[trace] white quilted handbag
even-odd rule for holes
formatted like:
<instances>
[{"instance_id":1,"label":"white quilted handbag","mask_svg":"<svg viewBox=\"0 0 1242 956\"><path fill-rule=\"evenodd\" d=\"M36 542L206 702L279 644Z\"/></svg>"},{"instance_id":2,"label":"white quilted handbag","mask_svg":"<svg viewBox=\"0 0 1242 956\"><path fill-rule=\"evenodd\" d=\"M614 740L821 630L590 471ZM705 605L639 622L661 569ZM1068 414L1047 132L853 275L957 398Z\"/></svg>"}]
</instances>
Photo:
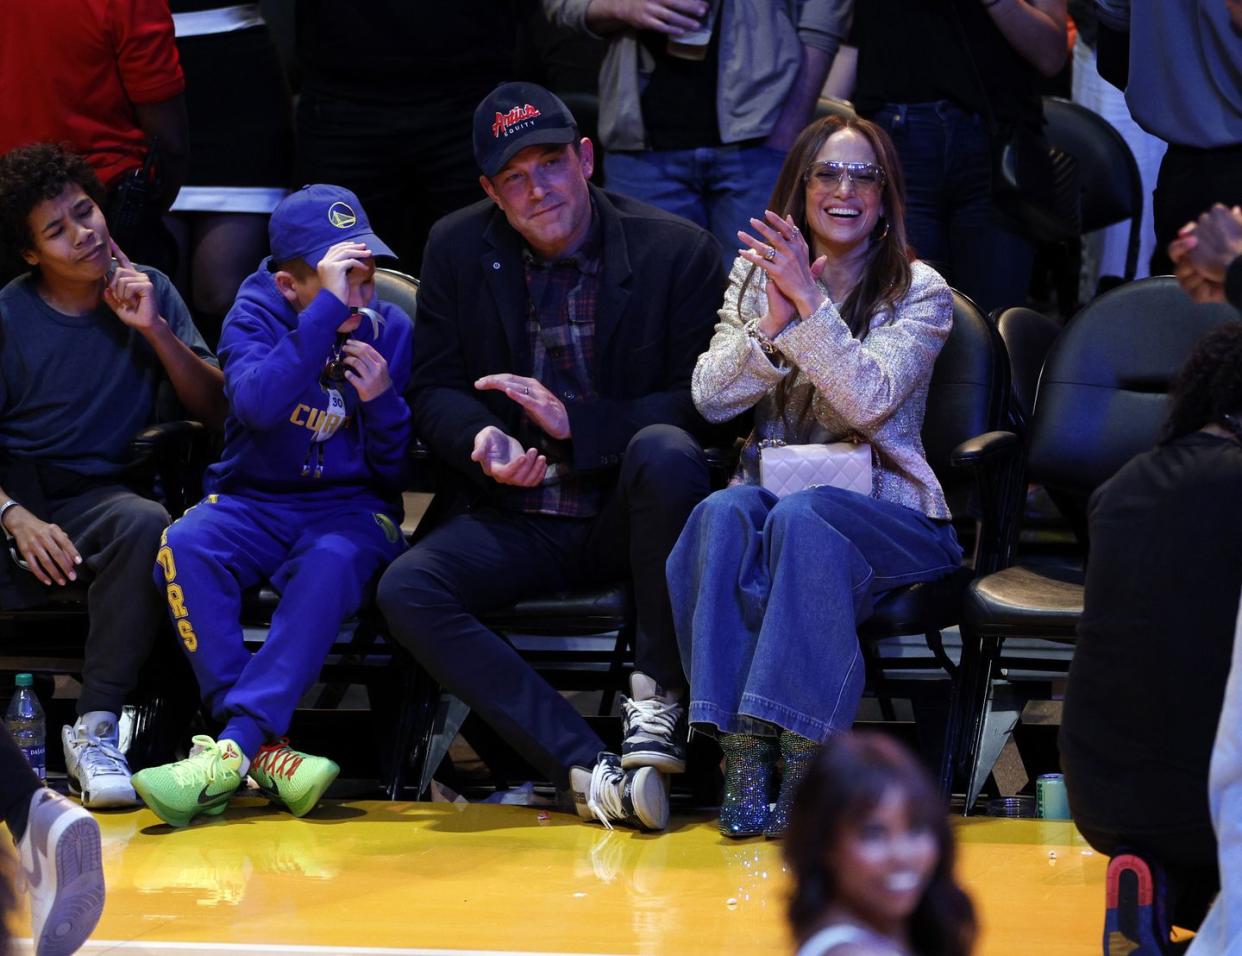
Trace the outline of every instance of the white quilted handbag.
<instances>
[{"instance_id":1,"label":"white quilted handbag","mask_svg":"<svg viewBox=\"0 0 1242 956\"><path fill-rule=\"evenodd\" d=\"M867 442L844 442L765 446L760 449L760 480L763 487L782 497L812 487L828 485L870 496L872 492L872 460L871 447Z\"/></svg>"}]
</instances>

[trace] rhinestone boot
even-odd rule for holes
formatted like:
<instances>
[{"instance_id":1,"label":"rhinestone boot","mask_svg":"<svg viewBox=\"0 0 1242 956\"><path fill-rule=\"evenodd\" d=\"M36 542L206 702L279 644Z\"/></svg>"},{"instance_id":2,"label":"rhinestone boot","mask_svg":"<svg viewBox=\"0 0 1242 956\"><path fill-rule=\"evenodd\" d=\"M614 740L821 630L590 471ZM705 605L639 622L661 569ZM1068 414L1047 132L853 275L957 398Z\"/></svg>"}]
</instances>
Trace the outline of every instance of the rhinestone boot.
<instances>
[{"instance_id":1,"label":"rhinestone boot","mask_svg":"<svg viewBox=\"0 0 1242 956\"><path fill-rule=\"evenodd\" d=\"M725 760L724 792L718 828L726 836L739 838L759 835L765 831L769 815L768 790L776 755L775 742L772 738L741 734L727 734L721 736L719 741Z\"/></svg>"},{"instance_id":2,"label":"rhinestone boot","mask_svg":"<svg viewBox=\"0 0 1242 956\"><path fill-rule=\"evenodd\" d=\"M767 838L781 838L787 829L797 789L820 748L819 743L786 730L779 735L779 747L784 767L778 799L764 832Z\"/></svg>"}]
</instances>

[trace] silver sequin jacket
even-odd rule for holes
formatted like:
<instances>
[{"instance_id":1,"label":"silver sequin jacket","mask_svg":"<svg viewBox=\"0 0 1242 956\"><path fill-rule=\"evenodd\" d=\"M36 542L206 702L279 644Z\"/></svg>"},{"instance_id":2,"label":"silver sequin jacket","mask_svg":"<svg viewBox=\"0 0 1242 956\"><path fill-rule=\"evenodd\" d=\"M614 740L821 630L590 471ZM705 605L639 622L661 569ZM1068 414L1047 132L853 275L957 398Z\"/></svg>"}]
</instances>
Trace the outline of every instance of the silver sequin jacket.
<instances>
[{"instance_id":1,"label":"silver sequin jacket","mask_svg":"<svg viewBox=\"0 0 1242 956\"><path fill-rule=\"evenodd\" d=\"M758 441L775 438L788 444L841 441L854 434L871 444L873 455L873 496L909 507L941 520L951 517L943 492L924 455L921 432L928 389L934 362L952 326L951 293L943 278L925 262L913 261L911 287L895 307L885 307L873 314L868 335L861 341L854 338L830 299L805 320L791 322L774 340L781 354L770 359L744 330L745 323L766 313L765 275L758 269L738 309L738 298L751 265L740 257L735 261L711 344L697 361L692 380L693 403L710 422L723 422L754 406L756 425L743 450L738 476L747 483L758 483Z\"/></svg>"}]
</instances>

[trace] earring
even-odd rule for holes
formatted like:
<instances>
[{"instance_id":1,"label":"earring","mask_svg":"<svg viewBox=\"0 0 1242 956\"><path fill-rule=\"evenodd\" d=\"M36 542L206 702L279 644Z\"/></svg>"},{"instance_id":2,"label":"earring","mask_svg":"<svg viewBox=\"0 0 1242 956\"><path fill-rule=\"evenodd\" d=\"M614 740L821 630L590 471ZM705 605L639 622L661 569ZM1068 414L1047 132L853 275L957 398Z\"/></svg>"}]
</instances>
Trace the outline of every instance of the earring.
<instances>
[{"instance_id":1,"label":"earring","mask_svg":"<svg viewBox=\"0 0 1242 956\"><path fill-rule=\"evenodd\" d=\"M877 228L880 222L883 224L883 228L879 235L874 237L876 242L881 242L889 235L890 227L889 221L885 218L880 218Z\"/></svg>"}]
</instances>

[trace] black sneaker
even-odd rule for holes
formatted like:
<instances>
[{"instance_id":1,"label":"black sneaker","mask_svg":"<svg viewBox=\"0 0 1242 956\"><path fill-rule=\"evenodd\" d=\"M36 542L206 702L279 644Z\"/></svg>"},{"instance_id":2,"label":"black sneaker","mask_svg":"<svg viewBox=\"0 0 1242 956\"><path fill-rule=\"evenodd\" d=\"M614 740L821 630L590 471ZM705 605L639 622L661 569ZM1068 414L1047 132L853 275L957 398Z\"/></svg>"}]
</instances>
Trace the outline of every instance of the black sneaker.
<instances>
[{"instance_id":1,"label":"black sneaker","mask_svg":"<svg viewBox=\"0 0 1242 956\"><path fill-rule=\"evenodd\" d=\"M669 815L668 796L662 776L654 768L644 767L628 771L622 769L620 759L616 754L601 752L593 768L573 767L570 772L570 785L576 810L583 820L596 820L611 830L614 822L644 830L661 830L666 827Z\"/></svg>"},{"instance_id":2,"label":"black sneaker","mask_svg":"<svg viewBox=\"0 0 1242 956\"><path fill-rule=\"evenodd\" d=\"M664 691L654 680L639 672L633 672L630 680L631 696L622 698L623 722L623 742L621 750L621 766L626 769L650 767L667 774L683 773L686 769L685 752L685 712L675 695Z\"/></svg>"}]
</instances>

